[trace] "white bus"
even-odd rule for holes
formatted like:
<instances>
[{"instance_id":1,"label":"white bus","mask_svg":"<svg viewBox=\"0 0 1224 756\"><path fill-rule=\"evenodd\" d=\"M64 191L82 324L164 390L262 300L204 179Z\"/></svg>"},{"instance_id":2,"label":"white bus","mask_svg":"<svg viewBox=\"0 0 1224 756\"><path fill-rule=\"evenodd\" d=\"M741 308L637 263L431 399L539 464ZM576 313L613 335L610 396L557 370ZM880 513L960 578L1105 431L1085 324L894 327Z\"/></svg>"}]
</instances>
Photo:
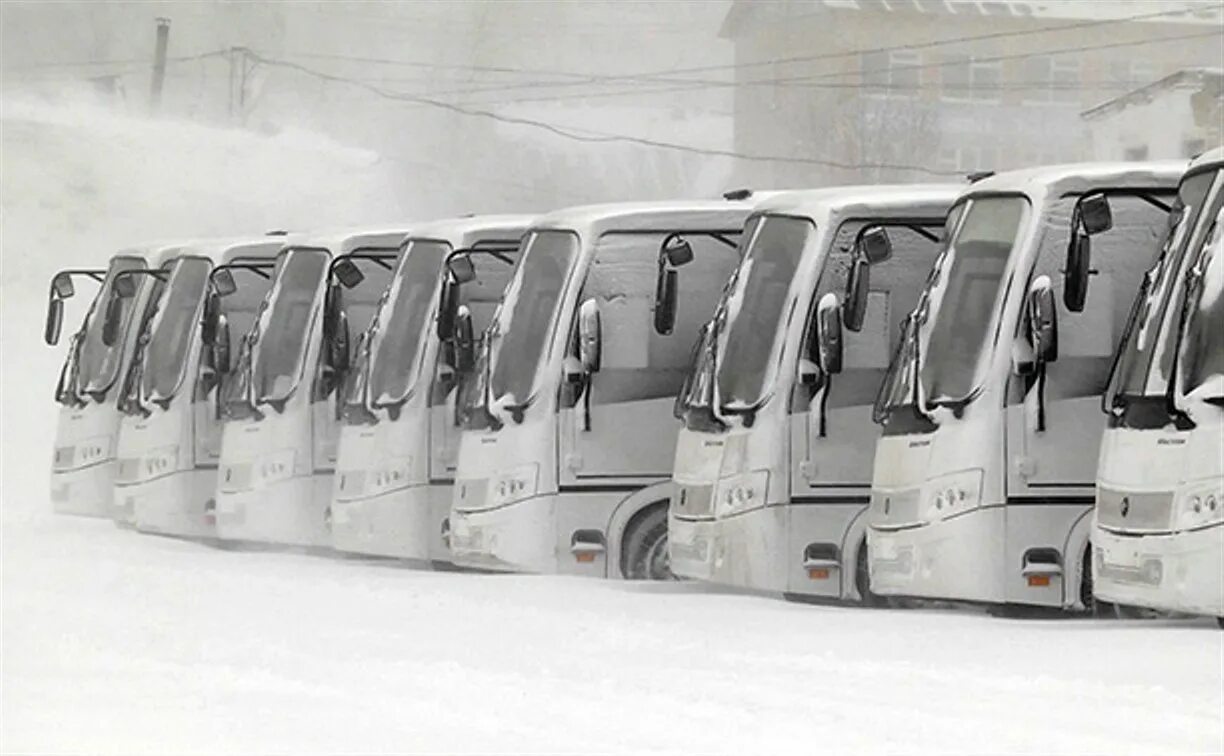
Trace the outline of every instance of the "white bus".
<instances>
[{"instance_id":1,"label":"white bus","mask_svg":"<svg viewBox=\"0 0 1224 756\"><path fill-rule=\"evenodd\" d=\"M1185 162L1061 165L1010 172L980 180L964 191L949 216L949 242L939 256L918 305L906 319L904 339L892 361L874 411L883 428L875 456L868 536L871 590L877 594L990 603L1007 611L1019 606L1090 609L1093 603L1088 543L1103 417L1098 407L1132 298L1164 227ZM1091 276L1092 296L1084 295Z\"/></svg>"},{"instance_id":2,"label":"white bus","mask_svg":"<svg viewBox=\"0 0 1224 756\"><path fill-rule=\"evenodd\" d=\"M1216 616L1224 626L1224 149L1216 149L1194 161L1181 182L1167 237L1136 298L1103 405L1109 418L1101 447L1093 539L1095 548L1094 589L1098 598L1119 604Z\"/></svg>"},{"instance_id":3,"label":"white bus","mask_svg":"<svg viewBox=\"0 0 1224 756\"><path fill-rule=\"evenodd\" d=\"M89 279L100 285L79 328L71 338L54 396L60 405L50 484L52 506L57 513L102 517L112 516L112 489L120 421L116 408L124 373L134 348L141 315L150 299L155 297L160 283L154 276L126 277L135 290L135 296L119 297L114 286L124 272L157 270L178 253L177 244L128 249L114 255L105 269L62 269L51 280L44 336L47 345L58 344L63 324L66 301L76 294L76 282Z\"/></svg>"},{"instance_id":4,"label":"white bus","mask_svg":"<svg viewBox=\"0 0 1224 756\"><path fill-rule=\"evenodd\" d=\"M221 421L220 387L229 372L231 333L245 333L270 285L275 256L287 241L281 235L253 239L197 243L186 246L168 268L164 288L144 320L118 405L121 416L114 494L117 519L149 532L199 538L214 536L213 515ZM212 276L227 270L237 289L223 298L213 289Z\"/></svg>"},{"instance_id":5,"label":"white bus","mask_svg":"<svg viewBox=\"0 0 1224 756\"><path fill-rule=\"evenodd\" d=\"M336 550L434 562L449 561L443 529L449 510L459 437L458 398L473 376L477 335L486 328L513 270L521 240L533 216L488 215L436 221L415 228L406 242L391 284L365 335L344 396L337 466L332 493L332 545Z\"/></svg>"},{"instance_id":6,"label":"white bus","mask_svg":"<svg viewBox=\"0 0 1224 756\"><path fill-rule=\"evenodd\" d=\"M672 572L680 576L790 595L870 601L864 544L872 454L878 431L871 418L872 403L899 338L898 320L915 305L937 253L947 213L963 187L955 185L841 187L785 193L762 204L745 225L744 256L704 337L695 366L676 407L684 425L677 442L668 533Z\"/></svg>"},{"instance_id":7,"label":"white bus","mask_svg":"<svg viewBox=\"0 0 1224 756\"><path fill-rule=\"evenodd\" d=\"M222 389L224 413L215 510L216 535L223 541L260 542L309 547L330 546L328 513L339 431L337 398L351 363L350 337L366 328L388 283L407 228L316 236L288 244L278 253L269 289L238 349L234 375ZM361 266L363 276L351 276L352 268L335 269L335 264L345 258Z\"/></svg>"},{"instance_id":8,"label":"white bus","mask_svg":"<svg viewBox=\"0 0 1224 756\"><path fill-rule=\"evenodd\" d=\"M710 318L722 287L738 262L737 242L752 204L742 200L611 204L562 210L540 218L525 238L518 266L487 332L478 375L465 408L448 538L456 564L494 569L636 578L667 576L667 514L677 427L671 412L702 324Z\"/></svg>"}]
</instances>

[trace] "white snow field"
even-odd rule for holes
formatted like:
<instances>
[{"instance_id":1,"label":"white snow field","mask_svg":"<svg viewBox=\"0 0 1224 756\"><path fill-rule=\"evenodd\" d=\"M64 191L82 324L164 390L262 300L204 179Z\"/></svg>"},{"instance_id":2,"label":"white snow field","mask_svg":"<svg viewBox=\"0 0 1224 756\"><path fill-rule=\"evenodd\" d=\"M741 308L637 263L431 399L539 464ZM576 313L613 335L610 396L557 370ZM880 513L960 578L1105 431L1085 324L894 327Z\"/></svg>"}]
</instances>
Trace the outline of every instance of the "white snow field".
<instances>
[{"instance_id":1,"label":"white snow field","mask_svg":"<svg viewBox=\"0 0 1224 756\"><path fill-rule=\"evenodd\" d=\"M686 584L634 584L552 577L434 573L374 562L284 553L227 551L120 530L107 522L52 516L45 487L55 410L50 396L61 353L39 343L46 279L56 266L152 236L222 232L216 222L288 225L375 209L383 187L349 151L322 146L296 153L282 142L188 127L68 113L15 120L6 106L3 127L2 417L0 751L7 753L817 753L1207 753L1224 751L1224 636L1211 621L1002 620L973 611L878 611L806 606ZM222 175L249 176L246 188ZM208 184L210 164L221 188ZM138 172L141 186L124 186Z\"/></svg>"}]
</instances>

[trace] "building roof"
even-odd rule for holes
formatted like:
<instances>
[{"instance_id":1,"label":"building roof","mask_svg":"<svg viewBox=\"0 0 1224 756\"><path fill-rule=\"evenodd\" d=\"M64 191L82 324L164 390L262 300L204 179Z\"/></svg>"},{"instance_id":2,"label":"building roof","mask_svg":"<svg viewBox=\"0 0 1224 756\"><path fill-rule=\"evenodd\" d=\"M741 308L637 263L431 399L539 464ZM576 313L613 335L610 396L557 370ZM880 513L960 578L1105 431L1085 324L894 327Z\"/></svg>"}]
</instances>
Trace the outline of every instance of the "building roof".
<instances>
[{"instance_id":1,"label":"building roof","mask_svg":"<svg viewBox=\"0 0 1224 756\"><path fill-rule=\"evenodd\" d=\"M1224 97L1224 68L1190 68L1183 69L1163 78L1100 104L1082 113L1083 118L1090 120L1118 112L1128 107L1151 102L1155 96L1165 91L1181 88L1198 88L1202 90L1214 90L1216 97Z\"/></svg>"},{"instance_id":2,"label":"building roof","mask_svg":"<svg viewBox=\"0 0 1224 756\"><path fill-rule=\"evenodd\" d=\"M789 3L734 0L720 28L720 37L738 37L748 25L763 18L786 19L832 12L870 12L899 14L1066 20L1116 20L1162 13L1167 11L1179 13L1135 20L1140 22L1205 25L1219 25L1224 19L1224 11L1216 0L1182 0L1172 5L1164 0L810 0Z\"/></svg>"}]
</instances>

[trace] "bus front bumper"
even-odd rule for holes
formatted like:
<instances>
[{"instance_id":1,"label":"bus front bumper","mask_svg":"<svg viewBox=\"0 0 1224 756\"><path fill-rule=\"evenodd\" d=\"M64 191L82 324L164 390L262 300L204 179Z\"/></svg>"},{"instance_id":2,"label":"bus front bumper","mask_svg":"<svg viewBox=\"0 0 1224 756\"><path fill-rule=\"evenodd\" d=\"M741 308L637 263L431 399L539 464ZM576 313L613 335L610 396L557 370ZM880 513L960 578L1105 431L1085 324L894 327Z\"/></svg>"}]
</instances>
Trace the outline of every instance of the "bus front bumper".
<instances>
[{"instance_id":1,"label":"bus front bumper","mask_svg":"<svg viewBox=\"0 0 1224 756\"><path fill-rule=\"evenodd\" d=\"M1224 522L1203 529L1172 534L1142 535L1123 535L1096 527L1093 533L1093 591L1096 597L1110 602L1156 609L1224 617Z\"/></svg>"}]
</instances>

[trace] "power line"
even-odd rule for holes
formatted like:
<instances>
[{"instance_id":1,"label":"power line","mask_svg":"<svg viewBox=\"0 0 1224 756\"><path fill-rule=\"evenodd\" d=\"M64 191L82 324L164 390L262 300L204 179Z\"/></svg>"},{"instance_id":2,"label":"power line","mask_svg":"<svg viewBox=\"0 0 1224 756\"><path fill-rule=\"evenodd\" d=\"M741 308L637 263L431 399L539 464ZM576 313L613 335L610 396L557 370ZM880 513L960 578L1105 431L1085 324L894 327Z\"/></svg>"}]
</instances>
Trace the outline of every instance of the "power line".
<instances>
[{"instance_id":1,"label":"power line","mask_svg":"<svg viewBox=\"0 0 1224 756\"><path fill-rule=\"evenodd\" d=\"M263 64L290 69L328 81L359 87L383 98L429 106L466 116L483 118L506 124L535 128L569 140L591 143L625 143L715 157L726 157L755 162L792 162L847 170L878 169L915 172L935 176L961 176L959 172L934 170L924 166L886 163L850 163L828 159L743 153L732 150L708 148L622 134L613 134L583 129L577 130L534 119L512 116L481 110L407 93L394 92L365 82L316 70L295 62L270 58L248 51L252 58Z\"/></svg>"},{"instance_id":2,"label":"power line","mask_svg":"<svg viewBox=\"0 0 1224 756\"><path fill-rule=\"evenodd\" d=\"M20 73L50 69L81 67L126 66L135 65L142 67L152 67L153 63L150 59L141 58L141 59L77 61L43 63L14 68L8 68L7 72ZM166 58L167 62L186 62L221 56L228 54L229 49L219 49L191 55L170 56Z\"/></svg>"},{"instance_id":3,"label":"power line","mask_svg":"<svg viewBox=\"0 0 1224 756\"><path fill-rule=\"evenodd\" d=\"M1224 30L1213 31L1148 39L1055 49L912 65L856 69L801 76L782 77L697 85L609 91L588 93L573 93L565 95L528 97L480 101L484 105L508 103L551 102L578 99L593 99L609 97L636 96L682 92L713 88L768 85L791 85L809 89L865 88L872 86L862 83L862 76L869 74L881 74L902 71L921 71L962 64L967 61L985 63L1099 50L1132 47L1224 35ZM822 80L857 75L861 78L859 82L829 83Z\"/></svg>"},{"instance_id":4,"label":"power line","mask_svg":"<svg viewBox=\"0 0 1224 756\"><path fill-rule=\"evenodd\" d=\"M889 52L923 50L970 42L1047 34L1173 16L1184 15L1190 11L1180 9L1142 14L1114 19L1090 20L1035 29L1024 29L939 39L922 42L865 48L751 62L694 67L629 74L581 74L572 72L489 66L465 66L424 63L392 59L304 53L296 56L348 61L526 75L562 76L583 80L575 82L534 82L423 93L431 97L477 94L492 91L503 92L516 89L566 88L586 83L639 81L645 83L676 84L697 88L773 83L770 79L751 80L744 82L704 79L676 78L677 74L701 73L715 71L725 71L826 60ZM660 91L687 91L674 88ZM1213 7L1224 10L1224 3Z\"/></svg>"}]
</instances>

